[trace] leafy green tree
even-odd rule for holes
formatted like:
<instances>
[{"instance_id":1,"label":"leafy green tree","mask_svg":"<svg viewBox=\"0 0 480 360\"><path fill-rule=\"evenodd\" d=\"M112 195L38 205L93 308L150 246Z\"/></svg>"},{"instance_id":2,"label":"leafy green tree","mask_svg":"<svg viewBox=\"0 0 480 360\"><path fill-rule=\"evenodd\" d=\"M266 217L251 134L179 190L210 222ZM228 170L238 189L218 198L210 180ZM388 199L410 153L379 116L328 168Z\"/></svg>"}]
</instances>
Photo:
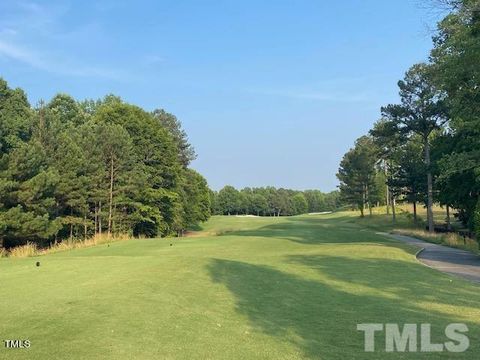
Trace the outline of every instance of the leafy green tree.
<instances>
[{"instance_id":1,"label":"leafy green tree","mask_svg":"<svg viewBox=\"0 0 480 360\"><path fill-rule=\"evenodd\" d=\"M292 199L295 214L304 214L308 212L308 205L307 201L302 193L297 193L299 194L294 195Z\"/></svg>"},{"instance_id":2,"label":"leafy green tree","mask_svg":"<svg viewBox=\"0 0 480 360\"><path fill-rule=\"evenodd\" d=\"M196 171L189 169L185 169L183 188L183 206L184 216L182 232L184 230L194 226L200 222L207 221L211 214L211 205L210 192L206 180Z\"/></svg>"},{"instance_id":3,"label":"leafy green tree","mask_svg":"<svg viewBox=\"0 0 480 360\"><path fill-rule=\"evenodd\" d=\"M32 112L25 93L20 89L13 89L9 88L7 82L0 77L0 157L4 154L8 153L13 149L29 139L31 134L31 130Z\"/></svg>"},{"instance_id":4,"label":"leafy green tree","mask_svg":"<svg viewBox=\"0 0 480 360\"><path fill-rule=\"evenodd\" d=\"M250 214L251 208L251 191L248 187L244 189L240 190L238 200L238 211L243 214L246 215Z\"/></svg>"},{"instance_id":5,"label":"leafy green tree","mask_svg":"<svg viewBox=\"0 0 480 360\"><path fill-rule=\"evenodd\" d=\"M111 235L113 226L113 214L117 204L116 200L124 190L123 188L128 181L129 173L135 165L135 158L132 156L133 152L133 146L132 141L127 131L119 125L113 124L99 124L98 129L98 144L101 150L101 158L105 173L104 180L107 191L107 203L108 207L107 224L107 232Z\"/></svg>"},{"instance_id":6,"label":"leafy green tree","mask_svg":"<svg viewBox=\"0 0 480 360\"><path fill-rule=\"evenodd\" d=\"M188 162L180 163L191 147L186 141L186 135L173 115L167 114L171 121L162 122L152 114L122 101L119 97L108 95L100 100L89 100L78 103L67 94L59 94L46 104L41 101L35 110L31 110L22 90L11 90L2 79L0 89L0 242L11 247L31 240L42 246L67 238L85 238L105 231L109 234L127 233L139 236L162 236L180 232L210 217L211 193L203 176L187 168Z\"/></svg>"},{"instance_id":7,"label":"leafy green tree","mask_svg":"<svg viewBox=\"0 0 480 360\"><path fill-rule=\"evenodd\" d=\"M238 190L231 186L228 185L219 191L217 198L217 205L220 213L225 215L238 214L240 207L240 194Z\"/></svg>"},{"instance_id":8,"label":"leafy green tree","mask_svg":"<svg viewBox=\"0 0 480 360\"><path fill-rule=\"evenodd\" d=\"M94 121L99 123L116 124L124 128L132 139L133 151L138 162L136 167L144 178L145 187L140 201L145 209L142 213L150 213L154 216L135 226L135 232L152 235L158 233L174 233L183 224L182 217L181 185L182 167L178 159L178 151L170 134L152 115L135 106L124 103L118 98L110 97L101 104L96 111ZM158 208L161 216L156 213Z\"/></svg>"},{"instance_id":9,"label":"leafy green tree","mask_svg":"<svg viewBox=\"0 0 480 360\"><path fill-rule=\"evenodd\" d=\"M304 193L305 198L308 204L308 212L312 213L326 211L327 207L325 199L325 194L318 190L305 190Z\"/></svg>"},{"instance_id":10,"label":"leafy green tree","mask_svg":"<svg viewBox=\"0 0 480 360\"><path fill-rule=\"evenodd\" d=\"M334 211L336 210L344 205L341 200L340 192L338 191L331 191L333 192L326 193L325 196L325 208L321 211Z\"/></svg>"},{"instance_id":11,"label":"leafy green tree","mask_svg":"<svg viewBox=\"0 0 480 360\"><path fill-rule=\"evenodd\" d=\"M187 134L182 128L180 121L173 115L167 112L162 109L158 109L153 112L154 118L169 132L173 139L178 149L178 155L180 163L186 168L197 157L193 146L189 143Z\"/></svg>"},{"instance_id":12,"label":"leafy green tree","mask_svg":"<svg viewBox=\"0 0 480 360\"><path fill-rule=\"evenodd\" d=\"M443 94L438 89L434 84L432 80L432 68L428 65L423 63L414 65L406 74L404 80L400 80L398 84L400 91L401 104L389 105L382 108L382 113L384 117L392 122L397 128L399 132L407 136L416 135L422 139L424 156L425 170L426 168L428 225L430 233L434 231L433 214L433 182L431 166L430 141L432 133L442 128L448 119L446 106Z\"/></svg>"},{"instance_id":13,"label":"leafy green tree","mask_svg":"<svg viewBox=\"0 0 480 360\"><path fill-rule=\"evenodd\" d=\"M452 4L452 10L438 25L438 32L434 39L434 48L431 53L431 57L435 84L445 93L451 119L449 123L449 130L443 140L448 147L444 147L442 158L438 160L439 176L443 200L454 205L459 212L461 220L473 229L473 216L480 194L480 179L478 175L480 171L480 133L480 70L478 66L480 55L480 18L478 10L479 4L477 0L459 0Z\"/></svg>"},{"instance_id":14,"label":"leafy green tree","mask_svg":"<svg viewBox=\"0 0 480 360\"><path fill-rule=\"evenodd\" d=\"M260 214L266 215L265 214L268 210L268 206L267 201L264 195L260 193L253 193L251 197L251 209L253 214L259 216L260 216Z\"/></svg>"},{"instance_id":15,"label":"leafy green tree","mask_svg":"<svg viewBox=\"0 0 480 360\"><path fill-rule=\"evenodd\" d=\"M402 190L396 186L396 182L394 176L394 171L397 166L395 162L397 158L397 152L399 147L406 142L405 134L399 132L396 123L385 119L380 119L369 132L378 151L378 166L384 174L386 179L385 200L387 208L387 214L389 214L391 205L393 223L396 221L396 201Z\"/></svg>"},{"instance_id":16,"label":"leafy green tree","mask_svg":"<svg viewBox=\"0 0 480 360\"><path fill-rule=\"evenodd\" d=\"M340 181L340 191L344 200L355 206L361 211L361 216L364 217L364 210L367 205L371 208L370 203L372 191L374 187L376 158L375 147L371 138L364 135L355 142L355 147L346 153L341 162L337 176Z\"/></svg>"},{"instance_id":17,"label":"leafy green tree","mask_svg":"<svg viewBox=\"0 0 480 360\"><path fill-rule=\"evenodd\" d=\"M476 235L477 241L480 240L480 200L479 200L476 207L473 218L474 218L473 222L474 224L474 230Z\"/></svg>"},{"instance_id":18,"label":"leafy green tree","mask_svg":"<svg viewBox=\"0 0 480 360\"><path fill-rule=\"evenodd\" d=\"M10 247L24 244L28 241L44 244L56 236L62 225L60 220L56 218L55 199L55 191L59 177L58 173L48 168L48 160L42 144L35 139L17 146L8 156L8 168L2 172L0 191L1 204L0 221L1 236L5 247Z\"/></svg>"},{"instance_id":19,"label":"leafy green tree","mask_svg":"<svg viewBox=\"0 0 480 360\"><path fill-rule=\"evenodd\" d=\"M388 182L392 188L397 189L405 198L409 202L413 204L413 209L414 221L417 222L417 203L422 202L426 203L425 199L427 195L426 182L425 184L426 171L422 154L423 153L421 139L412 138L407 143L400 147L398 147L394 153L395 161L391 176Z\"/></svg>"},{"instance_id":20,"label":"leafy green tree","mask_svg":"<svg viewBox=\"0 0 480 360\"><path fill-rule=\"evenodd\" d=\"M57 94L49 102L46 107L60 119L61 123L65 125L72 124L78 126L85 122L86 118L82 110L80 105L70 96L66 94Z\"/></svg>"}]
</instances>

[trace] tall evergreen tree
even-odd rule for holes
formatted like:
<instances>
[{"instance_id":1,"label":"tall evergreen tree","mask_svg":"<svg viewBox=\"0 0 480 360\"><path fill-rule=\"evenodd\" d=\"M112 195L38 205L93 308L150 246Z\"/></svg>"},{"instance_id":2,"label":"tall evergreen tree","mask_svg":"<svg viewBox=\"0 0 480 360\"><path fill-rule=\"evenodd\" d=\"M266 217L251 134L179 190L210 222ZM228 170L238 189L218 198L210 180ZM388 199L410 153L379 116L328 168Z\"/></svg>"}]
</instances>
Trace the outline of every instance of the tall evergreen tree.
<instances>
[{"instance_id":1,"label":"tall evergreen tree","mask_svg":"<svg viewBox=\"0 0 480 360\"><path fill-rule=\"evenodd\" d=\"M427 193L427 201L428 227L430 232L434 232L433 211L433 182L431 164L430 142L432 133L442 128L448 119L444 95L433 83L432 78L432 68L425 64L416 64L406 73L405 78L398 83L401 102L400 104L388 105L382 108L382 115L389 120L397 127L399 132L403 133L407 136L414 134L418 136L422 139L426 173Z\"/></svg>"}]
</instances>

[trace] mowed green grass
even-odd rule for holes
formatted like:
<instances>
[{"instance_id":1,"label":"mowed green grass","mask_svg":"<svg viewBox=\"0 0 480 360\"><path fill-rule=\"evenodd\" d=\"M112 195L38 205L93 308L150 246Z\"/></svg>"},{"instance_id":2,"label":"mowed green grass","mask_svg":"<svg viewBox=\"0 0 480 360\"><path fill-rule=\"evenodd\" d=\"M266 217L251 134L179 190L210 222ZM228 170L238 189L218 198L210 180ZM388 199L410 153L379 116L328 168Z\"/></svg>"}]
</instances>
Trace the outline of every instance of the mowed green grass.
<instances>
[{"instance_id":1,"label":"mowed green grass","mask_svg":"<svg viewBox=\"0 0 480 360\"><path fill-rule=\"evenodd\" d=\"M415 258L415 249L376 234L387 219L382 217L360 220L350 213L328 215L270 218L213 217L203 228L207 235L216 232L224 235L175 239L131 240L28 259L0 259L0 339L30 339L32 346L28 349L0 349L1 359L342 359L480 359L480 287L421 265ZM445 326L453 322L465 323L469 326L470 349L464 353L384 353L384 337L377 335L377 353L363 352L363 333L356 330L357 323L431 323L434 342L447 341L443 333Z\"/></svg>"}]
</instances>

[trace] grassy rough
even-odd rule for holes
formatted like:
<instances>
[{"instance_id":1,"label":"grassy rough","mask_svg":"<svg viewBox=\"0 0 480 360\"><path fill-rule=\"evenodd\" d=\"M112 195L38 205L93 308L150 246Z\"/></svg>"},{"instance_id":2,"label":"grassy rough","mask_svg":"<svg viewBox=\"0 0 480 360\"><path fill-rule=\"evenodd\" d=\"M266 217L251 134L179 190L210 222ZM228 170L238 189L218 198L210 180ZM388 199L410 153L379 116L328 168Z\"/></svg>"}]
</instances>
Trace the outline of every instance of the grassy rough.
<instances>
[{"instance_id":1,"label":"grassy rough","mask_svg":"<svg viewBox=\"0 0 480 360\"><path fill-rule=\"evenodd\" d=\"M478 254L480 253L479 248L479 243L475 240L467 237L465 238L455 233L429 233L428 231L416 229L399 229L394 231L394 233L414 237L429 242L442 245L465 250Z\"/></svg>"},{"instance_id":2,"label":"grassy rough","mask_svg":"<svg viewBox=\"0 0 480 360\"><path fill-rule=\"evenodd\" d=\"M128 240L132 238L127 235L116 235L113 237L106 234L96 235L93 237L85 240L77 239L68 239L45 248L40 249L33 243L28 242L27 244L13 248L10 251L0 248L0 257L22 258L40 256L70 250L91 247L102 244Z\"/></svg>"},{"instance_id":3,"label":"grassy rough","mask_svg":"<svg viewBox=\"0 0 480 360\"><path fill-rule=\"evenodd\" d=\"M27 350L0 349L0 359L337 359L477 359L480 352L480 287L421 265L414 257L415 249L402 243L382 237L374 232L390 229L380 217L359 219L349 212L339 214L282 218L257 218L213 217L202 231L224 235L175 239L131 240L44 255L38 268L32 258L0 259L1 312L0 335L5 339L30 339L33 345ZM446 341L442 330L451 322L464 322L470 327L471 348L462 354L436 353L385 353L379 337L377 353L363 353L363 334L356 330L357 323L431 323L434 342Z\"/></svg>"}]
</instances>

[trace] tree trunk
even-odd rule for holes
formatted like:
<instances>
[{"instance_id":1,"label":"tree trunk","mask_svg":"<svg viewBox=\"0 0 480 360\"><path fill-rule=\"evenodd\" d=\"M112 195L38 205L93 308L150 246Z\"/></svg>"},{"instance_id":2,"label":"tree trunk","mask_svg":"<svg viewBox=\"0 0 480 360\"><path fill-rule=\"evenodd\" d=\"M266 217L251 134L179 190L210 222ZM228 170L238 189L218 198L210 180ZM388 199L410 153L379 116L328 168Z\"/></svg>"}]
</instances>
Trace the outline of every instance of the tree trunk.
<instances>
[{"instance_id":1,"label":"tree trunk","mask_svg":"<svg viewBox=\"0 0 480 360\"><path fill-rule=\"evenodd\" d=\"M425 157L425 164L427 171L427 209L428 229L430 233L434 233L433 205L433 186L432 175L430 167L431 163L430 162L430 147L428 137L424 137Z\"/></svg>"},{"instance_id":2,"label":"tree trunk","mask_svg":"<svg viewBox=\"0 0 480 360\"><path fill-rule=\"evenodd\" d=\"M392 221L395 225L396 221L396 201L394 196L392 194L391 200L392 216Z\"/></svg>"},{"instance_id":3,"label":"tree trunk","mask_svg":"<svg viewBox=\"0 0 480 360\"><path fill-rule=\"evenodd\" d=\"M101 215L102 209L102 205L101 201L99 201L98 214L98 234L101 235L102 233L102 219Z\"/></svg>"},{"instance_id":4,"label":"tree trunk","mask_svg":"<svg viewBox=\"0 0 480 360\"><path fill-rule=\"evenodd\" d=\"M446 216L447 226L447 230L450 231L451 231L451 225L450 212L450 208L448 204L446 207L447 218Z\"/></svg>"},{"instance_id":5,"label":"tree trunk","mask_svg":"<svg viewBox=\"0 0 480 360\"><path fill-rule=\"evenodd\" d=\"M73 237L73 223L70 223L70 233L69 236L71 241ZM71 209L70 214L71 217L73 217L73 209ZM71 220L72 222L72 219Z\"/></svg>"},{"instance_id":6,"label":"tree trunk","mask_svg":"<svg viewBox=\"0 0 480 360\"><path fill-rule=\"evenodd\" d=\"M366 200L369 212L369 215L372 216L372 205L370 201L370 197L368 185L366 185Z\"/></svg>"},{"instance_id":7,"label":"tree trunk","mask_svg":"<svg viewBox=\"0 0 480 360\"><path fill-rule=\"evenodd\" d=\"M84 240L86 240L87 236L87 215L85 212L84 219Z\"/></svg>"},{"instance_id":8,"label":"tree trunk","mask_svg":"<svg viewBox=\"0 0 480 360\"><path fill-rule=\"evenodd\" d=\"M386 186L386 207L387 215L391 214L390 213L390 193L388 183ZM388 172L387 163L385 163L385 178L387 182L388 180Z\"/></svg>"},{"instance_id":9,"label":"tree trunk","mask_svg":"<svg viewBox=\"0 0 480 360\"><path fill-rule=\"evenodd\" d=\"M113 156L111 157L110 172L110 178L109 199L109 205L108 226L108 235L111 235L112 218L113 206L113 194L114 174L114 165Z\"/></svg>"},{"instance_id":10,"label":"tree trunk","mask_svg":"<svg viewBox=\"0 0 480 360\"><path fill-rule=\"evenodd\" d=\"M389 187L387 184L386 189L386 210L388 216L390 213L390 196Z\"/></svg>"},{"instance_id":11,"label":"tree trunk","mask_svg":"<svg viewBox=\"0 0 480 360\"><path fill-rule=\"evenodd\" d=\"M362 219L364 217L364 213L366 206L366 187L367 186L363 185L362 192L362 202L361 211L361 215Z\"/></svg>"},{"instance_id":12,"label":"tree trunk","mask_svg":"<svg viewBox=\"0 0 480 360\"><path fill-rule=\"evenodd\" d=\"M417 224L417 203L415 199L413 202L413 211L414 219L414 223Z\"/></svg>"},{"instance_id":13,"label":"tree trunk","mask_svg":"<svg viewBox=\"0 0 480 360\"><path fill-rule=\"evenodd\" d=\"M98 230L98 211L97 204L95 201L94 210L94 235L96 235Z\"/></svg>"}]
</instances>

